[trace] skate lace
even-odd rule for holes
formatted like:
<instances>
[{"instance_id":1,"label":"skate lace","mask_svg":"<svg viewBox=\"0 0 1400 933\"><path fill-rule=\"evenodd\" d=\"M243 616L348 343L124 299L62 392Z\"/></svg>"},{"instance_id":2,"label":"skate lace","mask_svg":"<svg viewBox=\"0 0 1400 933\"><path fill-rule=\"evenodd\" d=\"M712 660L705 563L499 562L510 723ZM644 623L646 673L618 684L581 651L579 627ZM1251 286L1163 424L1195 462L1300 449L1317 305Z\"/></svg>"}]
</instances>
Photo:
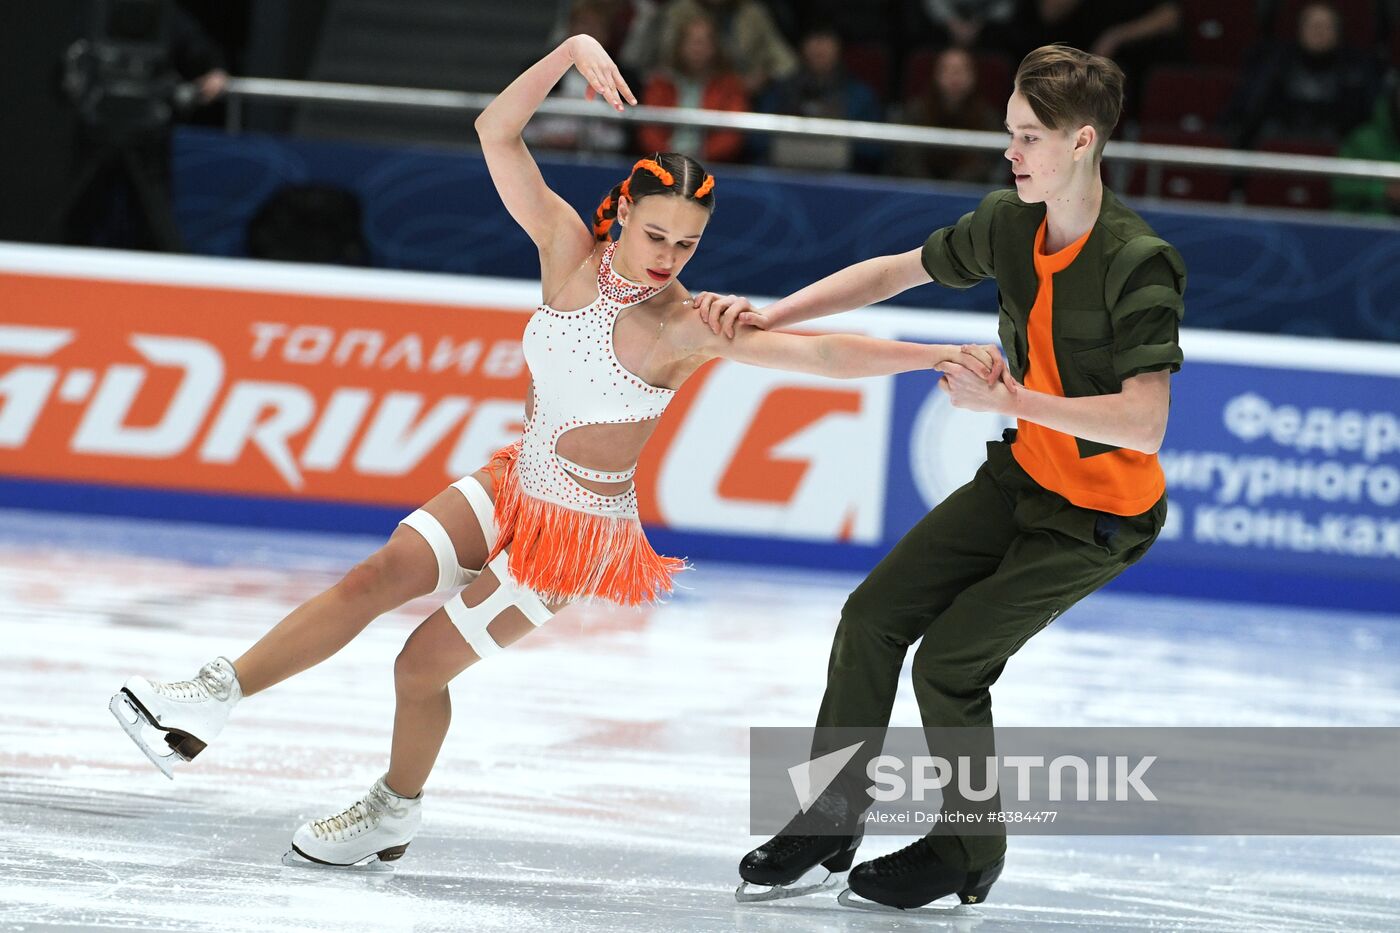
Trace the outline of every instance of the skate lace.
<instances>
[{"instance_id":1,"label":"skate lace","mask_svg":"<svg viewBox=\"0 0 1400 933\"><path fill-rule=\"evenodd\" d=\"M222 701L229 699L233 681L232 674L212 661L202 667L194 679L177 682L152 682L152 686L157 692L174 699L184 701L202 700L209 697Z\"/></svg>"},{"instance_id":2,"label":"skate lace","mask_svg":"<svg viewBox=\"0 0 1400 933\"><path fill-rule=\"evenodd\" d=\"M879 875L893 876L927 868L929 857L927 840L921 839L895 852L876 858L869 863L869 870Z\"/></svg>"},{"instance_id":3,"label":"skate lace","mask_svg":"<svg viewBox=\"0 0 1400 933\"><path fill-rule=\"evenodd\" d=\"M215 662L210 662L202 667L197 675L196 680L208 691L209 695L220 700L227 700L230 695L234 680L234 673L226 667Z\"/></svg>"},{"instance_id":4,"label":"skate lace","mask_svg":"<svg viewBox=\"0 0 1400 933\"><path fill-rule=\"evenodd\" d=\"M320 838L327 839L364 828L372 828L378 824L386 812L397 814L400 808L394 806L387 791L377 783L365 797L338 814L312 823L313 832Z\"/></svg>"}]
</instances>

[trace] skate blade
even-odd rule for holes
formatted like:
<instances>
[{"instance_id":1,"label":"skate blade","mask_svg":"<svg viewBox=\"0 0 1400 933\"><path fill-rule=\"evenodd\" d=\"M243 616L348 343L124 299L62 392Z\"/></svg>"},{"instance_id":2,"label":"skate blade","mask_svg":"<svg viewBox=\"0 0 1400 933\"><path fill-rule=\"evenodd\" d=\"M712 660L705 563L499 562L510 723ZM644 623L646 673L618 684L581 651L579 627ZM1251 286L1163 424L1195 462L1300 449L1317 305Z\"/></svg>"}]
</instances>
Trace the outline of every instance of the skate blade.
<instances>
[{"instance_id":1,"label":"skate blade","mask_svg":"<svg viewBox=\"0 0 1400 933\"><path fill-rule=\"evenodd\" d=\"M358 862L348 865L338 865L309 860L294 849L283 854L281 861L284 866L306 869L339 872L360 873L374 875L389 875L395 871L395 864L382 862L377 855L372 855Z\"/></svg>"},{"instance_id":2,"label":"skate blade","mask_svg":"<svg viewBox=\"0 0 1400 933\"><path fill-rule=\"evenodd\" d=\"M835 889L840 881L829 871L824 879L811 883L768 886L753 884L747 881L741 882L735 892L735 898L738 903L759 903L800 897Z\"/></svg>"},{"instance_id":3,"label":"skate blade","mask_svg":"<svg viewBox=\"0 0 1400 933\"><path fill-rule=\"evenodd\" d=\"M125 692L119 692L109 701L109 709L123 730L146 756L168 779L173 780L173 762L178 759L182 760L172 748L168 754L158 754L147 739L146 730L148 728L164 737L149 721ZM161 741L160 746L170 748L165 742Z\"/></svg>"},{"instance_id":4,"label":"skate blade","mask_svg":"<svg viewBox=\"0 0 1400 933\"><path fill-rule=\"evenodd\" d=\"M976 909L964 904L942 905L933 904L912 908L900 908L864 899L847 887L838 894L837 899L838 903L845 907L871 912L890 913L905 915L929 915L951 919L964 918L971 919L981 919Z\"/></svg>"}]
</instances>

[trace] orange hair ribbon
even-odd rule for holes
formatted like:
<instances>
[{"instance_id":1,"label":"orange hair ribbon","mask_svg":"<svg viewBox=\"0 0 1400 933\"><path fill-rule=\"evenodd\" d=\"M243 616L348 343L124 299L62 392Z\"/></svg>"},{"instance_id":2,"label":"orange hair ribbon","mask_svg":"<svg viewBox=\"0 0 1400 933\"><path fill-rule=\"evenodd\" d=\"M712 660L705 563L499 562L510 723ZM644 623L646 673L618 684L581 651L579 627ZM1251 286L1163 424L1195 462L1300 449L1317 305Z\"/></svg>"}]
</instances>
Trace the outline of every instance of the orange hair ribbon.
<instances>
[{"instance_id":1,"label":"orange hair ribbon","mask_svg":"<svg viewBox=\"0 0 1400 933\"><path fill-rule=\"evenodd\" d=\"M665 186L670 187L674 184L674 176L657 162L651 159L642 159L635 163L633 167L633 173L640 169L645 170L656 176Z\"/></svg>"}]
</instances>

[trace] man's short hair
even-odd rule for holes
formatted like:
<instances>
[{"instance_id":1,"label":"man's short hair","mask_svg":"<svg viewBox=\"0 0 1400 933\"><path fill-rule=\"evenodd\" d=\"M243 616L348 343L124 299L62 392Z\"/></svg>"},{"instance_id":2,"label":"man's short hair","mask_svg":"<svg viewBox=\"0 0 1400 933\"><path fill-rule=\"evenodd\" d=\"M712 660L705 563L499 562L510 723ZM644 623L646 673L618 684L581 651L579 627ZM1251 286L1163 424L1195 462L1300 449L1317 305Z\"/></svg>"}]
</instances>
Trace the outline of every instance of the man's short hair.
<instances>
[{"instance_id":1,"label":"man's short hair","mask_svg":"<svg viewBox=\"0 0 1400 933\"><path fill-rule=\"evenodd\" d=\"M1017 69L1014 87L1025 97L1037 118L1046 128L1071 131L1085 125L1094 125L1098 136L1094 154L1095 159L1100 158L1105 145L1120 119L1123 107L1125 78L1122 69L1111 60L1065 45L1055 44L1041 47L1028 54Z\"/></svg>"}]
</instances>

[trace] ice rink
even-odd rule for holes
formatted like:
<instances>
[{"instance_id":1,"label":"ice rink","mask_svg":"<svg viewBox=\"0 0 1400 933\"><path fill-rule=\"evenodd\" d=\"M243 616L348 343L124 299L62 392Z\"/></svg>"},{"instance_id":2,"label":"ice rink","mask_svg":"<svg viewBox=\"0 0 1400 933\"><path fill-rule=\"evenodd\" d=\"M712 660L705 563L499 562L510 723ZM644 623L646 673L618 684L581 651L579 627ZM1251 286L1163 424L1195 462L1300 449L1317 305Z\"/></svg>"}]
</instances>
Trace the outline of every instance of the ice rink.
<instances>
[{"instance_id":1,"label":"ice rink","mask_svg":"<svg viewBox=\"0 0 1400 933\"><path fill-rule=\"evenodd\" d=\"M1394 837L1012 837L1005 874L985 906L919 915L870 914L840 907L831 893L777 904L736 905L737 860L759 840L748 837L747 728L757 725L809 725L818 705L831 634L850 576L747 571L705 561L671 605L649 612L573 611L453 683L454 725L425 796L423 830L393 875L339 874L281 866L294 827L349 806L386 767L393 697L392 662L408 632L435 604L422 600L381 619L331 661L241 705L218 742L168 783L116 727L106 703L130 673L178 681L218 654L235 657L290 608L322 589L378 543L372 538L262 532L6 511L0 523L0 930L349 931L503 930L507 931L1148 930L1400 930L1400 843ZM1400 618L1110 595L1091 596L1032 641L1009 665L994 693L999 725L1394 725L1400 722ZM859 853L872 858L909 840L875 836ZM894 722L918 723L906 680Z\"/></svg>"}]
</instances>

